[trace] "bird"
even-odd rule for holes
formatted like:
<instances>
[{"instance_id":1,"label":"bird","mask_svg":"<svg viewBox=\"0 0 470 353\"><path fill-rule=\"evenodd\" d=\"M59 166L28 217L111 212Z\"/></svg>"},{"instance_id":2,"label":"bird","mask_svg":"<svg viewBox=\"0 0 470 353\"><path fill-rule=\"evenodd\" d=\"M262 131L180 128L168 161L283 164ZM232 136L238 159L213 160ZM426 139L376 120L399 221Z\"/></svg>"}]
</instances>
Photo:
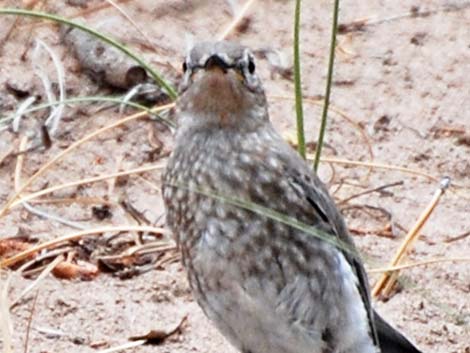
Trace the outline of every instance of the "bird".
<instances>
[{"instance_id":1,"label":"bird","mask_svg":"<svg viewBox=\"0 0 470 353\"><path fill-rule=\"evenodd\" d=\"M266 96L257 70L253 52L247 47L232 41L197 42L186 56L182 66L183 74L174 112L177 123L174 146L162 178L162 195L166 211L166 221L176 240L194 297L206 315L229 342L242 353L420 353L417 347L407 338L390 325L373 309L366 271L345 223L326 187L303 158L281 137L270 121Z\"/></svg>"}]
</instances>

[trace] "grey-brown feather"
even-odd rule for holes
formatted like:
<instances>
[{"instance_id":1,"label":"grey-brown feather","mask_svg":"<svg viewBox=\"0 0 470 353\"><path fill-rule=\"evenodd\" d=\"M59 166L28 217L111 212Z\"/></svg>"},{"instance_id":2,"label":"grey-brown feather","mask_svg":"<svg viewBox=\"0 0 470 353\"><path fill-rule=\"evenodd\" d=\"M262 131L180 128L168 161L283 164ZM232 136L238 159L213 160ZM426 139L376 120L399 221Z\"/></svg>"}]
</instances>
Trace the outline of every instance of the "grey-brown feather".
<instances>
[{"instance_id":1,"label":"grey-brown feather","mask_svg":"<svg viewBox=\"0 0 470 353\"><path fill-rule=\"evenodd\" d=\"M163 195L167 210L167 222L173 231L183 254L183 260L194 295L205 312L228 339L243 352L261 353L375 353L379 351L366 274L343 220L323 184L293 149L282 140L269 121L264 93L256 76L250 77L246 90L235 81L228 89L235 99L243 98L244 103L234 110L230 104L214 102L192 82L192 73L186 73L177 109L180 126L177 133L175 146L163 178ZM252 211L200 193L201 188L219 196L231 196L272 209L323 231L342 245L337 246ZM223 42L214 44L204 43L196 47L188 57L190 67L202 67L209 56L218 53L230 66L247 57L247 48ZM221 107L229 110L223 121L218 121ZM196 99L208 99L209 103L201 106L197 104ZM382 348L383 353L395 352ZM402 353L418 352L408 349ZM403 337L399 334L384 337Z\"/></svg>"},{"instance_id":2,"label":"grey-brown feather","mask_svg":"<svg viewBox=\"0 0 470 353\"><path fill-rule=\"evenodd\" d=\"M184 262L188 269L190 282L200 304L237 346L248 339L233 331L233 320L239 320L241 325L246 325L246 319L230 317L226 309L248 304L233 298L235 290L231 286L236 282L248 295L270 303L273 319L286 321L282 326L298 327L296 336L305 337L305 346L310 350L310 342L315 342L320 352L330 346L334 347L345 335L341 328L350 330L349 335L357 336L358 352L373 352L371 343L367 343L367 330L350 331L361 326L348 321L349 302L345 295L343 277L339 263L340 251L330 244L268 218L195 192L199 189L207 189L218 195L231 195L267 207L332 234L342 225L340 216L325 204L330 198L317 178L311 175L303 161L289 148L267 122L263 129L241 135L232 132L223 134L223 130L188 132L188 136L180 136L185 144L177 144L164 179L164 195L168 210L168 222L173 229L183 250ZM299 178L315 187L322 211L327 215L329 222L325 223L307 198L303 184L300 190L295 187ZM259 352L304 352L295 347L275 348L282 343L268 342L266 349ZM270 323L259 322L250 329L262 331L264 325L272 331ZM324 342L321 337L325 331L329 332L329 342ZM257 347L248 347L255 353ZM262 308L259 313L267 315ZM292 344L292 339L284 342ZM267 336L266 341L274 340ZM175 173L175 168L182 172ZM364 305L360 302L353 305Z\"/></svg>"}]
</instances>

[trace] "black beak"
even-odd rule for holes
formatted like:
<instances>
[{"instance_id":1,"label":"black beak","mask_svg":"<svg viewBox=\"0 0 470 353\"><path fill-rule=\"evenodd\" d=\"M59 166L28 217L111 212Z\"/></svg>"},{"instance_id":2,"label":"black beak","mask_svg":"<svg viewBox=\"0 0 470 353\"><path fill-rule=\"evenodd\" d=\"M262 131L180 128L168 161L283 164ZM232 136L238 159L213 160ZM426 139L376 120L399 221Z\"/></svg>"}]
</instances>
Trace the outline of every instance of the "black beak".
<instances>
[{"instance_id":1,"label":"black beak","mask_svg":"<svg viewBox=\"0 0 470 353\"><path fill-rule=\"evenodd\" d=\"M210 69L216 67L220 67L218 68L222 69L225 73L229 67L230 66L226 64L224 60L219 57L219 56L215 54L211 56L210 56L205 63L204 66L205 69Z\"/></svg>"}]
</instances>

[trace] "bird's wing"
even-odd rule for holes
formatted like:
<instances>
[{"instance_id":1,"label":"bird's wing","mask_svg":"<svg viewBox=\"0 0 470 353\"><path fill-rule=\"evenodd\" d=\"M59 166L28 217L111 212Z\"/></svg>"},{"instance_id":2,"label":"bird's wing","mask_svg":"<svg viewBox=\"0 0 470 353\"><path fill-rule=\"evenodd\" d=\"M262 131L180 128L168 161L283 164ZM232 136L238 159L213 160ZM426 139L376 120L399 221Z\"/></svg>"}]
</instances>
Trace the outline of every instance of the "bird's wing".
<instances>
[{"instance_id":1,"label":"bird's wing","mask_svg":"<svg viewBox=\"0 0 470 353\"><path fill-rule=\"evenodd\" d=\"M358 289L368 314L370 328L375 344L380 347L381 353L421 353L408 339L379 316L372 307L367 274L352 239L349 234L343 218L337 209L333 201L329 195L325 186L316 176L310 176L309 180L302 178L302 174L295 172L291 174L291 184L293 188L301 189L312 209L318 222L327 224L321 224L321 228L331 230L327 233L334 235L339 242L338 250L342 252L349 264L354 270L358 280Z\"/></svg>"},{"instance_id":2,"label":"bird's wing","mask_svg":"<svg viewBox=\"0 0 470 353\"><path fill-rule=\"evenodd\" d=\"M332 235L338 243L338 249L344 256L355 273L358 280L358 290L360 294L368 315L370 330L375 344L379 346L377 331L375 326L367 276L361 260L352 239L349 235L345 224L343 218L337 209L326 188L316 175L309 172L308 178L305 178L305 169L303 173L296 170L288 173L292 187L296 190L300 190L308 202L312 207L312 211L315 224L322 229L329 229L328 233Z\"/></svg>"}]
</instances>

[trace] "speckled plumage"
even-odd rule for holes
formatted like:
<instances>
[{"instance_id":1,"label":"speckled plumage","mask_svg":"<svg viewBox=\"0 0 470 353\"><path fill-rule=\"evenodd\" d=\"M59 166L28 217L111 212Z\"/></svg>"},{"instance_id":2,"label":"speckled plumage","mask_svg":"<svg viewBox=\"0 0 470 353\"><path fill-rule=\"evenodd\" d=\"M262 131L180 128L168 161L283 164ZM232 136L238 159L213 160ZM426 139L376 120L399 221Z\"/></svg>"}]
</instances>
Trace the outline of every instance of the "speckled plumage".
<instances>
[{"instance_id":1,"label":"speckled plumage","mask_svg":"<svg viewBox=\"0 0 470 353\"><path fill-rule=\"evenodd\" d=\"M194 295L206 314L232 343L243 353L379 353L376 327L385 327L383 321L372 311L366 275L342 219L325 187L293 149L282 140L269 121L263 89L255 73L252 54L244 47L228 42L198 44L190 53L185 63L186 70L176 111L179 125L175 146L163 178L163 195L167 210L167 222L173 231L183 255L183 260ZM343 244L349 251L275 220L200 192L208 190L215 195L233 197L266 207L315 227ZM397 333L401 341L381 348L384 353L417 352L407 340Z\"/></svg>"}]
</instances>

